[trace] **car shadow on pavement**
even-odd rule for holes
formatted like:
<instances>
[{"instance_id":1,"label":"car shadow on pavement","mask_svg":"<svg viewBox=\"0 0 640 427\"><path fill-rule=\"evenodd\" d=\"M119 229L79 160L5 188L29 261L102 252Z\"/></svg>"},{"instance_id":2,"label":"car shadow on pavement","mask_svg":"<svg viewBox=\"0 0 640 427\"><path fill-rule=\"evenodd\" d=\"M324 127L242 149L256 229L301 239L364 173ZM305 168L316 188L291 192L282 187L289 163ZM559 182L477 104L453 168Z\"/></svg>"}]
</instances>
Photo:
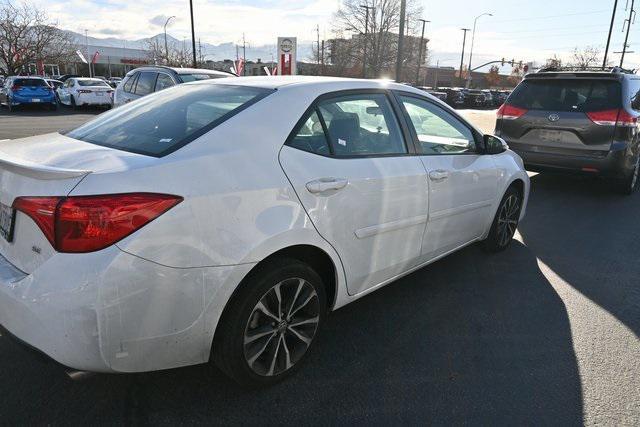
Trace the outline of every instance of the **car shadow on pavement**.
<instances>
[{"instance_id":1,"label":"car shadow on pavement","mask_svg":"<svg viewBox=\"0 0 640 427\"><path fill-rule=\"evenodd\" d=\"M0 337L0 352L4 358L0 376L5 392L0 400L0 411L7 422L39 424L52 423L77 424L83 423L170 424L183 423L280 425L285 424L531 424L582 425L582 391L567 312L561 299L540 271L533 251L516 241L504 254L487 255L474 245L421 270L330 315L319 336L315 351L294 377L266 390L245 390L238 387L210 365L135 375L98 375L81 382L70 382L58 366L37 359Z\"/></svg>"},{"instance_id":2,"label":"car shadow on pavement","mask_svg":"<svg viewBox=\"0 0 640 427\"><path fill-rule=\"evenodd\" d=\"M61 105L60 104L56 110L49 110L46 106L40 105L26 105L14 109L11 113L5 106L0 106L0 116L31 117L37 117L50 116L55 117L59 116L80 115L96 115L108 111L103 107L95 107L91 106L74 109Z\"/></svg>"},{"instance_id":3,"label":"car shadow on pavement","mask_svg":"<svg viewBox=\"0 0 640 427\"><path fill-rule=\"evenodd\" d=\"M636 336L640 338L640 192L630 196L616 194L606 182L592 178L540 174L531 178L533 189L528 217L519 227L524 243L552 270L573 288L603 308L630 329ZM545 203L535 202L544 199Z\"/></svg>"}]
</instances>

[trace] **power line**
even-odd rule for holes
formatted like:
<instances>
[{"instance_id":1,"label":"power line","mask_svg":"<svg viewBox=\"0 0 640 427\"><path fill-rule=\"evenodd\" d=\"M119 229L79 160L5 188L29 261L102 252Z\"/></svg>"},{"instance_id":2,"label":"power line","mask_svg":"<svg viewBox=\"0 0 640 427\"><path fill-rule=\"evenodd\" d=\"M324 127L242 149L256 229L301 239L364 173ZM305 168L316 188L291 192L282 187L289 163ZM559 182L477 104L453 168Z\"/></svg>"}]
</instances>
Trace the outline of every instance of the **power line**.
<instances>
[{"instance_id":1,"label":"power line","mask_svg":"<svg viewBox=\"0 0 640 427\"><path fill-rule=\"evenodd\" d=\"M594 11L575 13L563 14L553 15L534 17L520 18L504 20L493 21L493 23L501 23L521 21L526 21L542 19L549 19L565 17L574 16L580 16L585 15L598 14L606 12L609 12L609 10L598 10Z\"/></svg>"}]
</instances>

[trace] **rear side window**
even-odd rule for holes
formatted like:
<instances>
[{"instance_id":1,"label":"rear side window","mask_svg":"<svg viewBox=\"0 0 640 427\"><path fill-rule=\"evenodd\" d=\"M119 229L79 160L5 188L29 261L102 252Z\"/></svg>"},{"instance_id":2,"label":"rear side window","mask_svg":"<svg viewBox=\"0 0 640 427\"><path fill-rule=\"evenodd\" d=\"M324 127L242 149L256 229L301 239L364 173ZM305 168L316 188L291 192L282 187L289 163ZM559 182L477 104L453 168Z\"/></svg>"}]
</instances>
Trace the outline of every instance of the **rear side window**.
<instances>
[{"instance_id":1,"label":"rear side window","mask_svg":"<svg viewBox=\"0 0 640 427\"><path fill-rule=\"evenodd\" d=\"M136 73L130 77L125 83L122 89L126 92L131 93L133 92L134 84L139 74L140 73Z\"/></svg>"},{"instance_id":2,"label":"rear side window","mask_svg":"<svg viewBox=\"0 0 640 427\"><path fill-rule=\"evenodd\" d=\"M69 137L98 145L141 154L161 157L174 151L192 141L269 94L273 90L241 86L196 84L175 86L102 114L95 119L68 133Z\"/></svg>"},{"instance_id":3,"label":"rear side window","mask_svg":"<svg viewBox=\"0 0 640 427\"><path fill-rule=\"evenodd\" d=\"M511 105L529 110L546 110L566 112L591 112L621 108L621 86L619 82L610 80L599 79L556 79L550 80L525 80L514 90L508 102Z\"/></svg>"},{"instance_id":4,"label":"rear side window","mask_svg":"<svg viewBox=\"0 0 640 427\"><path fill-rule=\"evenodd\" d=\"M135 95L143 96L153 92L155 85L157 73L149 72L141 72L138 79L135 89Z\"/></svg>"}]
</instances>

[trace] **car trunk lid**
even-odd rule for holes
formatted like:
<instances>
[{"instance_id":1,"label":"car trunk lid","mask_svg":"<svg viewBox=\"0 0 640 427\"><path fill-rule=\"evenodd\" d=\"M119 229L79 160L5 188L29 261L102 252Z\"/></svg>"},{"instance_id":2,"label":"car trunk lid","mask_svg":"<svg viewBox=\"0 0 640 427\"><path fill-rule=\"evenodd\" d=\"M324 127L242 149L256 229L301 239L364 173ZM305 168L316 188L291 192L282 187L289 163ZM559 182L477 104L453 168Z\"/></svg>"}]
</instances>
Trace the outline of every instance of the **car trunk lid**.
<instances>
[{"instance_id":1,"label":"car trunk lid","mask_svg":"<svg viewBox=\"0 0 640 427\"><path fill-rule=\"evenodd\" d=\"M36 223L27 215L12 208L17 197L67 196L76 185L87 175L91 173L114 171L129 167L133 160L143 156L103 147L80 141L58 134L51 134L34 137L0 142L0 254L15 266L26 273L30 273L56 252Z\"/></svg>"}]
</instances>

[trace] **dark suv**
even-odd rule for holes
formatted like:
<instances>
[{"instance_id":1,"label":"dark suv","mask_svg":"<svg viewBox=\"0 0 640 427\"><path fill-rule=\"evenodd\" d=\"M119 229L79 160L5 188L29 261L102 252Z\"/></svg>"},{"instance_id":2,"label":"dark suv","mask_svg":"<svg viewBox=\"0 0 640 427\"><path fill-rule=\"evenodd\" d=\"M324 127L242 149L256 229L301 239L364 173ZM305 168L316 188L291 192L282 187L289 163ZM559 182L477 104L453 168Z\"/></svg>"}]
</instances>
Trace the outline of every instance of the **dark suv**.
<instances>
[{"instance_id":1,"label":"dark suv","mask_svg":"<svg viewBox=\"0 0 640 427\"><path fill-rule=\"evenodd\" d=\"M512 150L521 156L529 170L540 171L552 170L593 174L608 178L618 190L629 195L637 188L639 164L638 118L640 114L640 76L620 68L607 70L580 71L567 69L544 69L537 73L527 75L511 94L503 106L498 110L495 134L506 140Z\"/></svg>"}]
</instances>

